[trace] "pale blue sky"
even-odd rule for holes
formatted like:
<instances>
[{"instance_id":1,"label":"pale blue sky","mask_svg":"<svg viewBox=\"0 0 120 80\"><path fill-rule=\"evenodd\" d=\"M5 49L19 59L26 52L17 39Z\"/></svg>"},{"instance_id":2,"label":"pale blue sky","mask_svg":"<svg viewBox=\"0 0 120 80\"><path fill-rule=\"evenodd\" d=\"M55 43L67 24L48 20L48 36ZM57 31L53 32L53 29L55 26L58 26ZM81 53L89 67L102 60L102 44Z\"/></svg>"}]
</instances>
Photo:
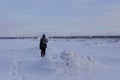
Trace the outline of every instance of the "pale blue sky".
<instances>
[{"instance_id":1,"label":"pale blue sky","mask_svg":"<svg viewBox=\"0 0 120 80\"><path fill-rule=\"evenodd\" d=\"M46 33L64 35L120 35L120 0L0 0L0 36L29 36L38 35L41 33Z\"/></svg>"}]
</instances>

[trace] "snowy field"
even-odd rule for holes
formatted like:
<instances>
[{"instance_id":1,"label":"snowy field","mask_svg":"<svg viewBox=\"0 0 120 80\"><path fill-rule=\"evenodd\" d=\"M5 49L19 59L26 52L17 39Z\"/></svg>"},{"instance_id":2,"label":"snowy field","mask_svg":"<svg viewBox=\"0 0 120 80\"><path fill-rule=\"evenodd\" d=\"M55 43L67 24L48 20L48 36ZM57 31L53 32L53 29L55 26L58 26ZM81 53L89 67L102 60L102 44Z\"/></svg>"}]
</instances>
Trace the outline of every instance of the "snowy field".
<instances>
[{"instance_id":1,"label":"snowy field","mask_svg":"<svg viewBox=\"0 0 120 80\"><path fill-rule=\"evenodd\" d=\"M16 39L12 40L0 40L0 80L120 80L120 40L116 39L71 39L65 40L67 39L61 40L63 39L55 40L51 39L49 40L47 49L46 56L43 58L40 57L39 43L39 39ZM67 54L67 55L64 54L68 53Z\"/></svg>"}]
</instances>

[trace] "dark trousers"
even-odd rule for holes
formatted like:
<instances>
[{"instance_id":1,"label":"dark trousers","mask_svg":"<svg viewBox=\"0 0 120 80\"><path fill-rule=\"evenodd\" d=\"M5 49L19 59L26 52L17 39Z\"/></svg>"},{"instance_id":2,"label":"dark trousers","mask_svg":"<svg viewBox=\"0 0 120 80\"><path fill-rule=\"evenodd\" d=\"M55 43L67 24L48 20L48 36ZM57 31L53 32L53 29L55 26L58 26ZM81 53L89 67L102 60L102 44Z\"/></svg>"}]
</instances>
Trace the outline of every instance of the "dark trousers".
<instances>
[{"instance_id":1,"label":"dark trousers","mask_svg":"<svg viewBox=\"0 0 120 80\"><path fill-rule=\"evenodd\" d=\"M41 57L44 57L46 52L46 48L42 48L41 51Z\"/></svg>"}]
</instances>

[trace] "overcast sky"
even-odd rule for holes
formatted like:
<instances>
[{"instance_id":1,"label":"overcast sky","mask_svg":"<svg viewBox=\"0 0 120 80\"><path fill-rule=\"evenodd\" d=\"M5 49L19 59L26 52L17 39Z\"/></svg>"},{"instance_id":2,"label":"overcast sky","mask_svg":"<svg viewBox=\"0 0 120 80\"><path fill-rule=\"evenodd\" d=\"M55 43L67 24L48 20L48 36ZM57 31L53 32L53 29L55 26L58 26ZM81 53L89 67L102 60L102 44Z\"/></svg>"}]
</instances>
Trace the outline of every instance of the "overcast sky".
<instances>
[{"instance_id":1,"label":"overcast sky","mask_svg":"<svg viewBox=\"0 0 120 80\"><path fill-rule=\"evenodd\" d=\"M0 36L29 36L38 35L41 33L46 33L64 35L120 35L120 0L0 0Z\"/></svg>"}]
</instances>

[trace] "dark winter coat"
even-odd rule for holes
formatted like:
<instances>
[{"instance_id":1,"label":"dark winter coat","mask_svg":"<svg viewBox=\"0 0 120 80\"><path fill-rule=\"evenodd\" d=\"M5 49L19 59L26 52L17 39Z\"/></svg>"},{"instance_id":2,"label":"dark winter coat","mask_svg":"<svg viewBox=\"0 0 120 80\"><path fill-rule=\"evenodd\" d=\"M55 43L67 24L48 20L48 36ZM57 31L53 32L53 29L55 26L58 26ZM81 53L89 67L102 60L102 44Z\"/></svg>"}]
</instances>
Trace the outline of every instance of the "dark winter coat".
<instances>
[{"instance_id":1,"label":"dark winter coat","mask_svg":"<svg viewBox=\"0 0 120 80\"><path fill-rule=\"evenodd\" d=\"M40 39L40 46L39 44L40 49L44 49L47 48L47 42L48 42L47 38L43 37Z\"/></svg>"}]
</instances>

